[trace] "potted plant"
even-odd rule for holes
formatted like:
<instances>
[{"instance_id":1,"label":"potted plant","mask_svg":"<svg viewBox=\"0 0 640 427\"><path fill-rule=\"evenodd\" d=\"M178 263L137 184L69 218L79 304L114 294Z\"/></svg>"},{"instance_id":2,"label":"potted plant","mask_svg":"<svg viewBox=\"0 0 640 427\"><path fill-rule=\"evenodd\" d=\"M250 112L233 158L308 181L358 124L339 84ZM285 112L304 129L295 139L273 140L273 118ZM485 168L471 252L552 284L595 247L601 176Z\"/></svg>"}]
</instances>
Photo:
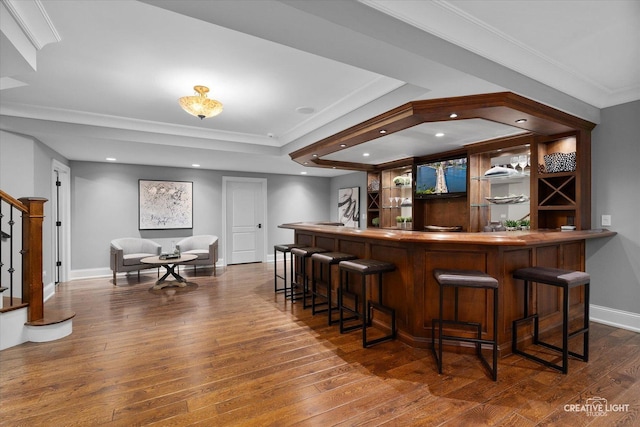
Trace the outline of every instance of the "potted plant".
<instances>
[{"instance_id":1,"label":"potted plant","mask_svg":"<svg viewBox=\"0 0 640 427\"><path fill-rule=\"evenodd\" d=\"M379 227L380 223L380 218L378 217L374 217L371 222L373 227Z\"/></svg>"},{"instance_id":2,"label":"potted plant","mask_svg":"<svg viewBox=\"0 0 640 427\"><path fill-rule=\"evenodd\" d=\"M518 229L519 225L519 221L515 220L507 220L506 219L505 224L507 231L513 231Z\"/></svg>"},{"instance_id":3,"label":"potted plant","mask_svg":"<svg viewBox=\"0 0 640 427\"><path fill-rule=\"evenodd\" d=\"M397 228L403 228L404 224L404 218L401 216L397 216L396 218Z\"/></svg>"},{"instance_id":4,"label":"potted plant","mask_svg":"<svg viewBox=\"0 0 640 427\"><path fill-rule=\"evenodd\" d=\"M413 229L412 222L412 217L406 217L405 220L405 228L409 230L411 230Z\"/></svg>"},{"instance_id":5,"label":"potted plant","mask_svg":"<svg viewBox=\"0 0 640 427\"><path fill-rule=\"evenodd\" d=\"M521 230L529 230L530 228L530 220L526 219L528 220L521 220L519 223Z\"/></svg>"},{"instance_id":6,"label":"potted plant","mask_svg":"<svg viewBox=\"0 0 640 427\"><path fill-rule=\"evenodd\" d=\"M401 186L405 185L405 178L401 176L397 176L393 178L393 183L397 186Z\"/></svg>"}]
</instances>

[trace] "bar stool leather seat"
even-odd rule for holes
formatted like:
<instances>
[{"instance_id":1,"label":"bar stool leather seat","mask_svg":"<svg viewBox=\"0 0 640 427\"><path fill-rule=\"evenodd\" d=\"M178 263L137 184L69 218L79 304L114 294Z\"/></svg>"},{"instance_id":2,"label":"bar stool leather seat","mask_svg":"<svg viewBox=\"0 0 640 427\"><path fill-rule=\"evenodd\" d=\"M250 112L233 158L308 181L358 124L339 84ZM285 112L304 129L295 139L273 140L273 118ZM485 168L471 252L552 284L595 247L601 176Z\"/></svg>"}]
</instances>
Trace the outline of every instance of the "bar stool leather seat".
<instances>
[{"instance_id":1,"label":"bar stool leather seat","mask_svg":"<svg viewBox=\"0 0 640 427\"><path fill-rule=\"evenodd\" d=\"M568 359L570 355L588 363L589 329L589 295L590 275L585 272L548 267L527 267L513 271L513 278L524 281L524 317L512 322L512 352L560 371L564 374L568 374ZM539 340L539 318L537 313L529 314L529 286L531 282L563 288L562 300L563 304L562 313L562 345L558 346ZM518 348L518 324L534 320L533 344L542 346L562 353L562 365L555 364ZM578 286L584 286L583 324L581 328L569 333L569 290ZM569 339L583 335L583 345L582 354L569 351L568 344Z\"/></svg>"},{"instance_id":2,"label":"bar stool leather seat","mask_svg":"<svg viewBox=\"0 0 640 427\"><path fill-rule=\"evenodd\" d=\"M439 286L439 317L432 320L432 349L437 364L438 372L442 375L442 352L444 340L475 343L477 355L490 374L493 380L497 381L498 333L498 281L493 277L483 272L474 270L458 270L434 269L433 274ZM482 324L477 322L467 322L459 320L458 299L458 288L471 288L493 290L493 334L492 339L482 339ZM477 327L477 338L471 338L454 335L444 335L443 330L443 324ZM443 296L445 287L453 287L455 292L454 307L454 320L444 319L443 314L444 300ZM488 363L482 352L482 344L492 345L492 364ZM436 349L435 329L438 324L438 345Z\"/></svg>"},{"instance_id":3,"label":"bar stool leather seat","mask_svg":"<svg viewBox=\"0 0 640 427\"><path fill-rule=\"evenodd\" d=\"M312 314L324 312L328 312L328 325L332 325L334 321L331 313L339 307L333 305L332 294L332 267L338 264L342 261L352 260L357 258L355 255L341 252L325 252L323 253L314 253L311 257L312 262L311 283L311 300ZM318 280L315 270L316 263L327 265L327 277L323 280L322 273L322 266L319 266L320 274L320 280ZM321 293L318 289L318 282L325 284L326 293ZM327 309L318 309L317 305L327 305ZM324 299L326 302L317 303L317 298Z\"/></svg>"},{"instance_id":4,"label":"bar stool leather seat","mask_svg":"<svg viewBox=\"0 0 640 427\"><path fill-rule=\"evenodd\" d=\"M291 254L291 249L305 246L300 244L291 243L289 244L278 244L274 245L274 293L284 291L286 296L288 287L287 284L287 254L289 254L290 266L290 281L293 277L293 262ZM283 268L283 274L278 274L277 263L278 259L277 255L279 252L283 254L284 261ZM278 279L282 279L284 284L282 288L278 288Z\"/></svg>"},{"instance_id":5,"label":"bar stool leather seat","mask_svg":"<svg viewBox=\"0 0 640 427\"><path fill-rule=\"evenodd\" d=\"M371 259L354 259L356 260L342 261L339 264L340 276L340 284L338 294L339 321L340 325L340 333L343 333L362 328L362 344L364 348L368 347L381 342L395 339L396 335L396 321L394 309L383 305L382 296L382 277L384 273L393 271L397 268L393 263ZM387 314L391 319L390 331L387 335L371 340L367 340L367 330L373 320L371 314L374 309ZM348 273L353 273L361 275L361 294L364 299L360 313L357 309L357 299L355 299L355 308L346 307L344 303L344 297L347 292L349 287L348 278ZM378 275L378 301L376 302L366 299L367 275ZM359 319L360 323L355 325L346 326L344 322L352 319ZM346 318L343 316L345 311L352 313L352 317Z\"/></svg>"}]
</instances>

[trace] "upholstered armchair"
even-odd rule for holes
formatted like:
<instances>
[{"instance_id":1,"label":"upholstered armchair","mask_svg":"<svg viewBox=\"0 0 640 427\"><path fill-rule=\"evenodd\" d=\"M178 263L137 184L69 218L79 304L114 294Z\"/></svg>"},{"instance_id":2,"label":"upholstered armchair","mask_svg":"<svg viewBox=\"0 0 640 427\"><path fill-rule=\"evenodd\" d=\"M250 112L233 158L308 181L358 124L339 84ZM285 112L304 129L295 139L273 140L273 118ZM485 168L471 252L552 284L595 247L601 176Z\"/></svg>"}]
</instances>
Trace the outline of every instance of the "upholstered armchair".
<instances>
[{"instance_id":1,"label":"upholstered armchair","mask_svg":"<svg viewBox=\"0 0 640 427\"><path fill-rule=\"evenodd\" d=\"M198 258L192 261L184 263L184 265L194 265L194 273L197 265L209 266L213 265L214 275L215 277L217 275L216 268L216 264L218 260L218 237L213 235L197 235L185 238L176 243L176 247L180 252L182 254L195 254Z\"/></svg>"},{"instance_id":2,"label":"upholstered armchair","mask_svg":"<svg viewBox=\"0 0 640 427\"><path fill-rule=\"evenodd\" d=\"M146 257L160 255L162 249L161 245L151 240L139 238L119 238L111 241L110 248L110 265L113 272L113 284L116 285L116 273L121 272L138 271L138 279L140 269L156 268L156 266L141 263L140 260Z\"/></svg>"}]
</instances>

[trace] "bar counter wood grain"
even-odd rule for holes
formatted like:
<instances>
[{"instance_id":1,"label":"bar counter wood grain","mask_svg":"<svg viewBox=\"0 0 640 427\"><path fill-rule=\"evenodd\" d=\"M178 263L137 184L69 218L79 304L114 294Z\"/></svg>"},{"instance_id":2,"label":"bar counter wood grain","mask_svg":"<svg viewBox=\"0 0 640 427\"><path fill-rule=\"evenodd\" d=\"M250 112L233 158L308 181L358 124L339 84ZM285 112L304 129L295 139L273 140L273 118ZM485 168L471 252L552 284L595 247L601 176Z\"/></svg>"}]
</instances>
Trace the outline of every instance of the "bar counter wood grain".
<instances>
[{"instance_id":1,"label":"bar counter wood grain","mask_svg":"<svg viewBox=\"0 0 640 427\"><path fill-rule=\"evenodd\" d=\"M511 321L523 317L524 293L522 284L510 277L515 269L532 266L543 266L585 271L585 243L587 239L607 238L617 234L608 230L544 231L540 230L481 233L451 232L424 232L388 229L358 229L309 223L288 223L279 227L295 230L295 243L321 247L328 250L350 253L362 258L370 258L393 262L398 270L385 275L384 296L385 304L396 309L399 339L414 347L429 347L431 340L431 321L437 314L438 288L433 276L433 268L481 270L499 280L499 344L501 356L511 353ZM534 284L530 306L539 312L541 333L551 332L560 325L560 292L550 287L537 288ZM486 291L462 289L460 293L460 320L482 323L484 327L491 324L492 303ZM574 289L570 295L572 314L581 312L583 297L582 289ZM445 295L445 315L453 313L452 295ZM335 294L338 278L334 277L333 289ZM530 335L522 333L524 341L530 341ZM368 295L367 299L375 299L378 295Z\"/></svg>"}]
</instances>

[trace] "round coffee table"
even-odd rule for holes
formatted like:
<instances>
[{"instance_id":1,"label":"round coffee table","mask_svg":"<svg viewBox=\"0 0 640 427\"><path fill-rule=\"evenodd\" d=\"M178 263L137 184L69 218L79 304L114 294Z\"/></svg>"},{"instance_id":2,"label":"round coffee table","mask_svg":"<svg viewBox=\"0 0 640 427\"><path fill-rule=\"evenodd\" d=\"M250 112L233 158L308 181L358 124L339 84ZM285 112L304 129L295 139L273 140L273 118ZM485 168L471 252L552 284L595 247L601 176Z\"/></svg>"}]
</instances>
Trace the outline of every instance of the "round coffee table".
<instances>
[{"instance_id":1,"label":"round coffee table","mask_svg":"<svg viewBox=\"0 0 640 427\"><path fill-rule=\"evenodd\" d=\"M180 264L197 259L197 255L191 254L182 254L179 258L163 259L158 256L147 257L140 260L143 263L158 266L163 266L167 271L162 277L158 279L156 283L153 287L153 289L161 289L168 286L176 285L180 287L185 287L187 281L175 271L175 267ZM168 281L164 280L170 275L176 279L176 281Z\"/></svg>"}]
</instances>

